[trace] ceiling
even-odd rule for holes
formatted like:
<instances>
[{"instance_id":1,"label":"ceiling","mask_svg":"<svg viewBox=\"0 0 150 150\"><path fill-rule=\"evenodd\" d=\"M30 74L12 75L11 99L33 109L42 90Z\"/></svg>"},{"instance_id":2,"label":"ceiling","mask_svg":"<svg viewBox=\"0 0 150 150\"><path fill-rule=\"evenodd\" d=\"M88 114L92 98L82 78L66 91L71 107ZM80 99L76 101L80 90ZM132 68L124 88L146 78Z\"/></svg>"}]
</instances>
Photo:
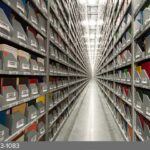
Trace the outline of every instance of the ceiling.
<instances>
[{"instance_id":1,"label":"ceiling","mask_svg":"<svg viewBox=\"0 0 150 150\"><path fill-rule=\"evenodd\" d=\"M94 70L94 65L95 67L96 60L101 54L101 49L100 42L101 40L100 29L103 23L102 19L103 13L103 7L106 3L107 0L79 0L79 3L83 6L82 13L84 16L85 20L82 21L82 24L85 29L85 34L83 38L85 38L86 42L86 48L88 52L89 60L90 58L91 69Z\"/></svg>"}]
</instances>

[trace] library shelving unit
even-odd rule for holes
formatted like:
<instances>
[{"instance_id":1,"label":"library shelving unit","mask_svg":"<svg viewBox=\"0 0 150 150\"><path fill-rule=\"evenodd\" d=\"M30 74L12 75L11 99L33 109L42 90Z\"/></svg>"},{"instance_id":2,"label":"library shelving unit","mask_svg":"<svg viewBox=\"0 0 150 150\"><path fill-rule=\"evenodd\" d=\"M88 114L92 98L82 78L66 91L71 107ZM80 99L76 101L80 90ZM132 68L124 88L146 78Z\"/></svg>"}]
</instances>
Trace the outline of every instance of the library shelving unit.
<instances>
[{"instance_id":1,"label":"library shelving unit","mask_svg":"<svg viewBox=\"0 0 150 150\"><path fill-rule=\"evenodd\" d=\"M104 17L104 24L100 31L103 36L103 50L102 57L97 64L97 81L100 88L103 92L107 100L108 106L110 109L118 126L124 137L126 141L148 141L150 137L150 72L150 19L150 0L116 0L110 1L108 0L107 4L105 8Z\"/></svg>"},{"instance_id":2,"label":"library shelving unit","mask_svg":"<svg viewBox=\"0 0 150 150\"><path fill-rule=\"evenodd\" d=\"M1 0L0 3L0 81L1 85L0 92L0 141L29 141L33 142L38 141L53 141L56 137L70 113L78 97L88 83L88 70L84 55L83 54L83 41L81 38L82 28L80 23L81 19L81 16L79 12L79 6L76 0L73 3L67 0L18 0L14 1L10 0Z\"/></svg>"}]
</instances>

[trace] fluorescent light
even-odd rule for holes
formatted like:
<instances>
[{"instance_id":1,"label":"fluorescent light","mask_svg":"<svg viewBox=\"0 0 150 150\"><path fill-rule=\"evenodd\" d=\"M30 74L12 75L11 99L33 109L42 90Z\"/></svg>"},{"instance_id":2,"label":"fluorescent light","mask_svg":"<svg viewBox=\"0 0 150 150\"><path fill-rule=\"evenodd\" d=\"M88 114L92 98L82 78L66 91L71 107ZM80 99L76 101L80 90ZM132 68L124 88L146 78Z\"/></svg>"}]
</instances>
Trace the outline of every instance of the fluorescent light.
<instances>
[{"instance_id":1,"label":"fluorescent light","mask_svg":"<svg viewBox=\"0 0 150 150\"><path fill-rule=\"evenodd\" d=\"M88 5L97 5L98 4L98 0L88 0Z\"/></svg>"},{"instance_id":2,"label":"fluorescent light","mask_svg":"<svg viewBox=\"0 0 150 150\"><path fill-rule=\"evenodd\" d=\"M82 20L82 25L85 26L96 26L97 25L97 21L95 20L84 20L83 22Z\"/></svg>"},{"instance_id":3,"label":"fluorescent light","mask_svg":"<svg viewBox=\"0 0 150 150\"><path fill-rule=\"evenodd\" d=\"M79 3L83 5L87 4L87 0L79 0Z\"/></svg>"}]
</instances>

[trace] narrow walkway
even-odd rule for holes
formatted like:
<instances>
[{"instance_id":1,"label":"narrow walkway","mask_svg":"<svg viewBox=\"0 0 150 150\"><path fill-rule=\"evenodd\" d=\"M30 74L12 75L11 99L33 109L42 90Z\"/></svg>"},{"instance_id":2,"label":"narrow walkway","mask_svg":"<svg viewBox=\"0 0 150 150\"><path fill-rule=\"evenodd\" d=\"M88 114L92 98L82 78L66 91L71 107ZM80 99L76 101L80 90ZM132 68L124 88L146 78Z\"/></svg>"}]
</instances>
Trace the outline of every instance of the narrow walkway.
<instances>
[{"instance_id":1,"label":"narrow walkway","mask_svg":"<svg viewBox=\"0 0 150 150\"><path fill-rule=\"evenodd\" d=\"M82 93L71 115L65 124L63 128L57 138L56 141L123 141L123 138L120 132L118 127L115 122L112 115L105 102L105 100L102 94L99 90L95 82L96 81L91 81L84 91Z\"/></svg>"}]
</instances>

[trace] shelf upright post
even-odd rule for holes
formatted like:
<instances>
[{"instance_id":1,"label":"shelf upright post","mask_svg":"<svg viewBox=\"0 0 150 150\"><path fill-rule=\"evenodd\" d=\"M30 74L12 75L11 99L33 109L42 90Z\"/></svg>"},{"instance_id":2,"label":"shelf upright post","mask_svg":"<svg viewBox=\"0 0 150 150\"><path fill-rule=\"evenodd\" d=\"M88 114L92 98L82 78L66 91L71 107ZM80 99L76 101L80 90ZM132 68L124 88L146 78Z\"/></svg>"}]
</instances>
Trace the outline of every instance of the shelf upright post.
<instances>
[{"instance_id":1,"label":"shelf upright post","mask_svg":"<svg viewBox=\"0 0 150 150\"><path fill-rule=\"evenodd\" d=\"M47 48L46 55L46 82L48 86L48 92L49 90L49 49L50 35L50 4L51 6L50 2L52 2L48 0L47 3L48 14L47 15L47 35L46 50ZM49 125L48 119L49 121L48 117L49 109L49 91L46 95L46 132L47 130L46 135L46 141L49 141L49 137L48 137L49 135L49 131L48 133L49 127L48 123Z\"/></svg>"},{"instance_id":2,"label":"shelf upright post","mask_svg":"<svg viewBox=\"0 0 150 150\"><path fill-rule=\"evenodd\" d=\"M69 43L68 44L70 45L70 21L71 19L70 14L70 10L71 0L68 0L68 8L69 6L68 11L69 9L68 23L69 28L68 31L68 35L67 38L68 36L68 41ZM68 83L68 95L69 93L68 98L68 114L67 114L69 117L69 103L70 93L69 95L70 91L69 92L70 88L70 85L69 87L70 79L70 68L68 65L68 79L67 77ZM69 66L69 61L70 59L68 56L68 64ZM70 52L70 48L72 47L68 47L68 48ZM69 56L69 53L68 54Z\"/></svg>"},{"instance_id":3,"label":"shelf upright post","mask_svg":"<svg viewBox=\"0 0 150 150\"><path fill-rule=\"evenodd\" d=\"M135 53L134 55L135 50L133 49L135 49L134 34L134 19L133 4L133 0L131 0L131 4L132 18L132 31L131 29L132 33L132 79L131 77L132 83L131 82L132 86L131 89L132 87L132 142L136 141L135 140L135 132L134 134L135 130L135 88L134 84L135 78L135 63L134 65L135 59Z\"/></svg>"}]
</instances>

